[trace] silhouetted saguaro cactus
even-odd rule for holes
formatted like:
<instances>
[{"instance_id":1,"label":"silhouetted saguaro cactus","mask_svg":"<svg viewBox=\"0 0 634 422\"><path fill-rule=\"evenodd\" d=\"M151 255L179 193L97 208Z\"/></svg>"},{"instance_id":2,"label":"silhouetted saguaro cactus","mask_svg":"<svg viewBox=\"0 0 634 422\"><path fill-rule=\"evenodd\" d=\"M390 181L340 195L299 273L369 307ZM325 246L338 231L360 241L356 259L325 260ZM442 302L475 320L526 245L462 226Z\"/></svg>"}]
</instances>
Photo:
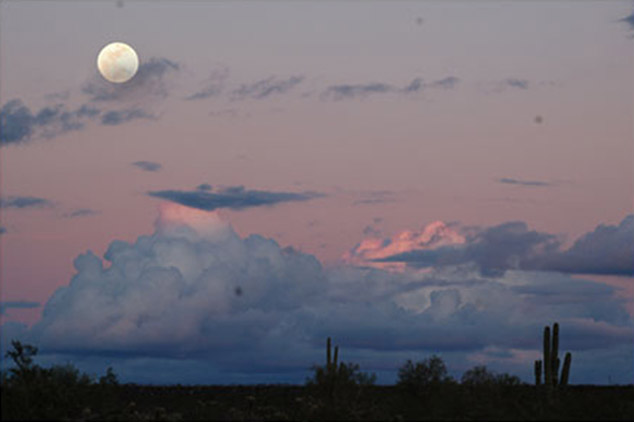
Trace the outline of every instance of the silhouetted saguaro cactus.
<instances>
[{"instance_id":1,"label":"silhouetted saguaro cactus","mask_svg":"<svg viewBox=\"0 0 634 422\"><path fill-rule=\"evenodd\" d=\"M566 386L568 382L571 360L571 352L566 353L560 380L559 378L560 360L558 356L559 346L559 327L558 323L554 323L552 331L552 340L550 327L546 326L544 329L543 342L543 361L535 361L535 369L536 385L541 385L541 368L544 367L544 385L555 387L558 385Z\"/></svg>"},{"instance_id":2,"label":"silhouetted saguaro cactus","mask_svg":"<svg viewBox=\"0 0 634 422\"><path fill-rule=\"evenodd\" d=\"M539 386L541 383L542 362L542 361L537 359L534 363L535 380L535 384Z\"/></svg>"}]
</instances>

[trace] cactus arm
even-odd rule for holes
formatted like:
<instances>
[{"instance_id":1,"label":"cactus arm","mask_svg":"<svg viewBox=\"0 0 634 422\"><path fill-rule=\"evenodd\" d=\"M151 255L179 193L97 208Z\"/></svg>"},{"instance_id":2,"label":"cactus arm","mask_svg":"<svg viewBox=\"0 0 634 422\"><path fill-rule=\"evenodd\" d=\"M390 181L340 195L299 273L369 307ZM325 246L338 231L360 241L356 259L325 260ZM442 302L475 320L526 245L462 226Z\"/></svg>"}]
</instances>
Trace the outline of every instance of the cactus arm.
<instances>
[{"instance_id":1,"label":"cactus arm","mask_svg":"<svg viewBox=\"0 0 634 422\"><path fill-rule=\"evenodd\" d=\"M333 365L335 370L337 370L338 366L338 346L335 346L334 351L334 356Z\"/></svg>"},{"instance_id":2,"label":"cactus arm","mask_svg":"<svg viewBox=\"0 0 634 422\"><path fill-rule=\"evenodd\" d=\"M567 352L565 356L563 367L562 369L560 385L565 387L568 383L569 374L571 362L571 353Z\"/></svg>"}]
</instances>

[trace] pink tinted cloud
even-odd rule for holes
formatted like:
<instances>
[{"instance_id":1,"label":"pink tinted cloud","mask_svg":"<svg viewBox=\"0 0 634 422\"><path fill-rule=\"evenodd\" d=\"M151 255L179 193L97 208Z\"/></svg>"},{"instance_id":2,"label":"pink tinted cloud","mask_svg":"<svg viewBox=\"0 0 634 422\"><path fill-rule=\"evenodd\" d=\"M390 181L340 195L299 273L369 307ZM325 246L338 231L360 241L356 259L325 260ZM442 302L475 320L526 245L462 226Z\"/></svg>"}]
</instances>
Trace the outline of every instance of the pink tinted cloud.
<instances>
[{"instance_id":1,"label":"pink tinted cloud","mask_svg":"<svg viewBox=\"0 0 634 422\"><path fill-rule=\"evenodd\" d=\"M372 236L364 239L352 249L343 255L342 262L353 265L360 265L392 270L403 270L406 263L398 262L375 262L374 260L387 257L414 250L433 249L438 247L465 243L465 237L450 226L441 221L435 221L419 230L404 230L389 238L382 239Z\"/></svg>"}]
</instances>

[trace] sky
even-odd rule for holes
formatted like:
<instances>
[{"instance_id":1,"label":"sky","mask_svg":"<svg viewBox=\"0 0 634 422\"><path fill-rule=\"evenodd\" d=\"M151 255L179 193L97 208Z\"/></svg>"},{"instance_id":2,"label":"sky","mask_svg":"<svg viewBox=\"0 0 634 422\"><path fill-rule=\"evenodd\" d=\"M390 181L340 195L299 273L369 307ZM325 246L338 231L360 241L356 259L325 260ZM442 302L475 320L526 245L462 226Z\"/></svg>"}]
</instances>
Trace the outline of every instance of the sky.
<instances>
[{"instance_id":1,"label":"sky","mask_svg":"<svg viewBox=\"0 0 634 422\"><path fill-rule=\"evenodd\" d=\"M155 383L220 383L303 382L313 364L322 362L326 336L341 346L341 356L391 384L403 362L440 354L455 377L478 364L532 381L533 361L540 358L542 328L557 321L561 327L560 349L573 352L572 383L630 383L634 382L634 6L631 1L395 1L261 1L118 1L6 1L0 2L0 317L3 351L14 337L39 346L42 362L72 362L96 374L111 365L124 381ZM101 48L113 41L123 41L135 48L141 64L132 81L110 84L97 72L96 59Z\"/></svg>"}]
</instances>

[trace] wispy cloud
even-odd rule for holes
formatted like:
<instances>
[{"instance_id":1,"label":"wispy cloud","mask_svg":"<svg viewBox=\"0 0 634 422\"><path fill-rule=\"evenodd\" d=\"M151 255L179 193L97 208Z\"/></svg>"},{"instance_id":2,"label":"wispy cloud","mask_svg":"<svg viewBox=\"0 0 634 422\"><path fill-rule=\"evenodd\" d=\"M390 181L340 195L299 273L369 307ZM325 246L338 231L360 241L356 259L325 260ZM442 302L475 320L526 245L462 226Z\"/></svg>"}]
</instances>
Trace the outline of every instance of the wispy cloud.
<instances>
[{"instance_id":1,"label":"wispy cloud","mask_svg":"<svg viewBox=\"0 0 634 422\"><path fill-rule=\"evenodd\" d=\"M28 209L31 208L48 208L53 206L53 202L47 199L43 198L28 196L11 196L0 198L0 208Z\"/></svg>"},{"instance_id":2,"label":"wispy cloud","mask_svg":"<svg viewBox=\"0 0 634 422\"><path fill-rule=\"evenodd\" d=\"M379 190L375 191L367 191L359 193L359 198L353 201L352 205L369 205L389 203L398 201L397 197L395 192L386 190Z\"/></svg>"},{"instance_id":3,"label":"wispy cloud","mask_svg":"<svg viewBox=\"0 0 634 422\"><path fill-rule=\"evenodd\" d=\"M90 216L99 215L101 211L92 210L94 209L85 208L81 208L64 214L64 218L71 218L86 217Z\"/></svg>"},{"instance_id":4,"label":"wispy cloud","mask_svg":"<svg viewBox=\"0 0 634 422\"><path fill-rule=\"evenodd\" d=\"M214 69L208 79L204 82L204 87L185 98L187 100L200 100L220 95L224 91L225 83L229 75L229 69L226 67L222 67L218 69Z\"/></svg>"},{"instance_id":5,"label":"wispy cloud","mask_svg":"<svg viewBox=\"0 0 634 422\"><path fill-rule=\"evenodd\" d=\"M502 82L510 87L514 88L523 89L528 89L529 87L529 81L525 79L511 78L509 78Z\"/></svg>"},{"instance_id":6,"label":"wispy cloud","mask_svg":"<svg viewBox=\"0 0 634 422\"><path fill-rule=\"evenodd\" d=\"M62 104L44 107L34 113L18 99L13 99L5 104L0 110L0 141L2 145L23 143L37 137L46 138L52 138L64 133L82 129L86 121L94 118L102 112L98 109L87 105L83 105L75 110L69 110Z\"/></svg>"},{"instance_id":7,"label":"wispy cloud","mask_svg":"<svg viewBox=\"0 0 634 422\"><path fill-rule=\"evenodd\" d=\"M265 206L269 206L285 202L304 201L321 197L325 195L314 192L280 192L253 190L247 190L242 186L237 186L214 190L215 191L197 189L193 191L171 190L152 191L148 192L149 196L168 200L189 207L209 211L222 208L238 210L252 207Z\"/></svg>"},{"instance_id":8,"label":"wispy cloud","mask_svg":"<svg viewBox=\"0 0 634 422\"><path fill-rule=\"evenodd\" d=\"M373 95L384 94L410 94L420 92L428 88L435 88L450 89L455 87L460 82L459 78L452 76L426 83L422 78L415 78L408 84L402 87L399 87L392 84L381 82L374 82L362 84L345 84L331 85L324 90L321 95L321 99L329 99L336 100L362 98Z\"/></svg>"},{"instance_id":9,"label":"wispy cloud","mask_svg":"<svg viewBox=\"0 0 634 422\"><path fill-rule=\"evenodd\" d=\"M243 84L232 92L233 97L236 99L244 99L248 98L257 99L263 99L275 95L283 94L290 91L304 80L304 76L295 75L284 79L283 78L271 77L254 82L250 84Z\"/></svg>"},{"instance_id":10,"label":"wispy cloud","mask_svg":"<svg viewBox=\"0 0 634 422\"><path fill-rule=\"evenodd\" d=\"M131 163L131 164L144 171L151 172L156 172L162 169L162 164L161 164L157 162L147 161L138 161Z\"/></svg>"},{"instance_id":11,"label":"wispy cloud","mask_svg":"<svg viewBox=\"0 0 634 422\"><path fill-rule=\"evenodd\" d=\"M552 186L552 183L548 182L540 181L529 180L525 180L510 178L500 178L496 180L500 183L531 187L543 187Z\"/></svg>"},{"instance_id":12,"label":"wispy cloud","mask_svg":"<svg viewBox=\"0 0 634 422\"><path fill-rule=\"evenodd\" d=\"M140 119L156 119L156 116L153 115L140 108L131 108L129 109L115 110L111 110L106 112L102 115L101 122L103 125L114 126L122 124L133 120Z\"/></svg>"}]
</instances>

